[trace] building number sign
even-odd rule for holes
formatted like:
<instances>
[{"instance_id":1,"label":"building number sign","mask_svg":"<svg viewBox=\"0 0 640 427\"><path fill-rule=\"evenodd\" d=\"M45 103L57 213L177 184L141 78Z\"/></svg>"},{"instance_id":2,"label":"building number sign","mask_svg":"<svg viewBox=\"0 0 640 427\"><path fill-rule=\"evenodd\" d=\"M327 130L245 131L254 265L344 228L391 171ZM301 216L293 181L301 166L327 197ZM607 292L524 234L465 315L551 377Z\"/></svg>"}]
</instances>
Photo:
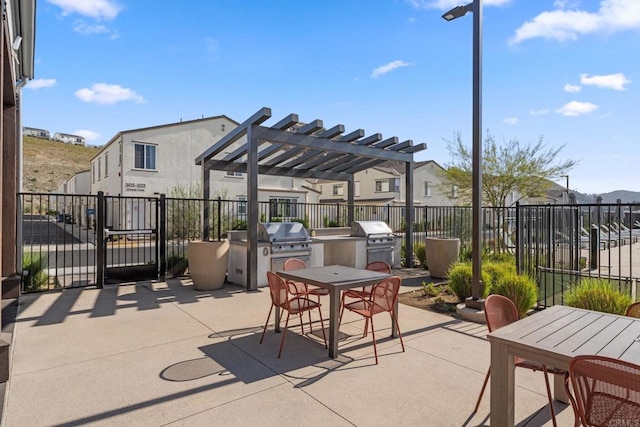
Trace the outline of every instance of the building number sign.
<instances>
[{"instance_id":1,"label":"building number sign","mask_svg":"<svg viewBox=\"0 0 640 427\"><path fill-rule=\"evenodd\" d=\"M127 191L138 191L140 192L145 191L146 185L146 183L136 183L126 182L124 190Z\"/></svg>"}]
</instances>

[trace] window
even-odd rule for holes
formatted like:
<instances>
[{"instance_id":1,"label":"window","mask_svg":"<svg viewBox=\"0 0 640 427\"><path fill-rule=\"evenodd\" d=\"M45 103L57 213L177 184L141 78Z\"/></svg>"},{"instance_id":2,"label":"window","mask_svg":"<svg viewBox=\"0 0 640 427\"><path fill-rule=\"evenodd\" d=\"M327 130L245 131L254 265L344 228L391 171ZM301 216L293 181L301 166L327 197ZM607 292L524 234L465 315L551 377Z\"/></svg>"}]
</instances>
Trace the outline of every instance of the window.
<instances>
[{"instance_id":1,"label":"window","mask_svg":"<svg viewBox=\"0 0 640 427\"><path fill-rule=\"evenodd\" d=\"M386 191L388 188L388 182L385 180L376 180L375 183L375 192L379 192ZM387 184L386 187L384 184Z\"/></svg>"},{"instance_id":2,"label":"window","mask_svg":"<svg viewBox=\"0 0 640 427\"><path fill-rule=\"evenodd\" d=\"M430 197L432 196L432 192L431 183L429 182L425 182L424 185L424 194L426 197Z\"/></svg>"},{"instance_id":3,"label":"window","mask_svg":"<svg viewBox=\"0 0 640 427\"><path fill-rule=\"evenodd\" d=\"M354 184L354 197L359 197L360 195L360 182L358 181L357 180Z\"/></svg>"},{"instance_id":4,"label":"window","mask_svg":"<svg viewBox=\"0 0 640 427\"><path fill-rule=\"evenodd\" d=\"M102 179L101 178L101 160L99 157L97 167L97 172L98 180Z\"/></svg>"},{"instance_id":5,"label":"window","mask_svg":"<svg viewBox=\"0 0 640 427\"><path fill-rule=\"evenodd\" d=\"M96 176L95 163L92 163L92 182L95 183L96 181Z\"/></svg>"},{"instance_id":6,"label":"window","mask_svg":"<svg viewBox=\"0 0 640 427\"><path fill-rule=\"evenodd\" d=\"M343 185L344 184L336 184L338 185L333 185L332 194L335 196L342 195L344 194Z\"/></svg>"},{"instance_id":7,"label":"window","mask_svg":"<svg viewBox=\"0 0 640 427\"><path fill-rule=\"evenodd\" d=\"M120 141L118 148L119 148L118 165L119 167L122 163L122 144Z\"/></svg>"},{"instance_id":8,"label":"window","mask_svg":"<svg viewBox=\"0 0 640 427\"><path fill-rule=\"evenodd\" d=\"M393 188L392 192L400 192L400 179L398 178L392 178L389 180L389 184L390 188Z\"/></svg>"},{"instance_id":9,"label":"window","mask_svg":"<svg viewBox=\"0 0 640 427\"><path fill-rule=\"evenodd\" d=\"M231 171L227 171L226 174L226 176L231 177L242 177L242 173L240 172Z\"/></svg>"},{"instance_id":10,"label":"window","mask_svg":"<svg viewBox=\"0 0 640 427\"><path fill-rule=\"evenodd\" d=\"M134 168L139 169L156 170L156 146L154 145L135 143L135 151Z\"/></svg>"},{"instance_id":11,"label":"window","mask_svg":"<svg viewBox=\"0 0 640 427\"><path fill-rule=\"evenodd\" d=\"M297 218L297 199L293 198L270 198L269 203L270 215L271 219L276 218Z\"/></svg>"},{"instance_id":12,"label":"window","mask_svg":"<svg viewBox=\"0 0 640 427\"><path fill-rule=\"evenodd\" d=\"M456 185L453 185L452 188L452 198L457 198L458 196L458 188L460 188Z\"/></svg>"},{"instance_id":13,"label":"window","mask_svg":"<svg viewBox=\"0 0 640 427\"><path fill-rule=\"evenodd\" d=\"M104 165L105 169L104 174L105 177L108 177L108 153L105 153L105 160Z\"/></svg>"}]
</instances>

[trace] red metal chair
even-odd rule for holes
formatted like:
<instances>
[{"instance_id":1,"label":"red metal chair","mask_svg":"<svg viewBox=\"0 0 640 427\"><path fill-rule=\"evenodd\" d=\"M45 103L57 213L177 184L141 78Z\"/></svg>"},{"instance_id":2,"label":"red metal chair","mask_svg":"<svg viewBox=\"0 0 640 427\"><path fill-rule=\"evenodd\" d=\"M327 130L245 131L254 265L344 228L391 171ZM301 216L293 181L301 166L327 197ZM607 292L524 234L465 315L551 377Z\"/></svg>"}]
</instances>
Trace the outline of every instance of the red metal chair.
<instances>
[{"instance_id":1,"label":"red metal chair","mask_svg":"<svg viewBox=\"0 0 640 427\"><path fill-rule=\"evenodd\" d=\"M576 417L576 426L581 422L585 426L618 426L637 425L640 421L640 365L635 364L608 357L586 355L573 357L569 367L570 380L575 397L571 399Z\"/></svg>"},{"instance_id":2,"label":"red metal chair","mask_svg":"<svg viewBox=\"0 0 640 427\"><path fill-rule=\"evenodd\" d=\"M287 315L281 341L278 358L280 358L282 351L289 320L291 314L296 314L300 316L301 327L302 325L302 313L312 310L317 308L320 315L320 320L325 346L327 349L327 343L324 329L322 316L319 303L311 300L305 295L298 295L293 288L294 286L291 282L287 282L273 272L267 271L267 275L272 303L269 312L261 337L260 344L263 342L266 330L273 308L278 306L282 310L287 311ZM302 326L302 332L304 335L304 329ZM275 320L279 322L280 318ZM282 317L282 311L280 317Z\"/></svg>"},{"instance_id":3,"label":"red metal chair","mask_svg":"<svg viewBox=\"0 0 640 427\"><path fill-rule=\"evenodd\" d=\"M484 309L486 321L489 333L518 320L518 313L515 304L509 299L501 295L493 294L485 298ZM528 369L535 371L544 371L545 381L553 425L557 426L548 376L548 373L566 376L568 372L554 368L549 368L542 364L517 357L515 359L515 366ZM491 366L487 371L483 385L475 407L473 413L477 412L490 376L491 370Z\"/></svg>"},{"instance_id":4,"label":"red metal chair","mask_svg":"<svg viewBox=\"0 0 640 427\"><path fill-rule=\"evenodd\" d=\"M320 296L327 295L331 292L327 289L324 289L315 287L311 288L305 283L298 282L294 282L290 281L295 287L298 294L305 294L314 295L318 297L318 302L320 302ZM288 258L284 263L283 267L285 271L304 269L306 269L306 264L304 261L297 258Z\"/></svg>"},{"instance_id":5,"label":"red metal chair","mask_svg":"<svg viewBox=\"0 0 640 427\"><path fill-rule=\"evenodd\" d=\"M342 318L345 302L345 298L362 299L367 300L371 298L371 294L374 284L369 286L365 286L360 290L354 289L350 289L343 292L341 300L341 306L340 319ZM375 261L367 264L365 268L367 270L390 274L392 269L390 265L383 261ZM366 335L368 328L368 319L366 320L364 330Z\"/></svg>"},{"instance_id":6,"label":"red metal chair","mask_svg":"<svg viewBox=\"0 0 640 427\"><path fill-rule=\"evenodd\" d=\"M395 308L399 290L401 285L401 278L397 276L393 276L382 280L380 283L373 286L370 299L359 299L353 302L345 304L343 307L366 318L367 322L371 322L371 328L376 364L378 364L378 358L375 334L375 330L373 320L373 316L380 313L387 312L390 314L392 321L395 320L398 329L398 333L402 347L403 353L405 350L401 333L398 323L397 315ZM367 331L365 330L364 337Z\"/></svg>"},{"instance_id":7,"label":"red metal chair","mask_svg":"<svg viewBox=\"0 0 640 427\"><path fill-rule=\"evenodd\" d=\"M628 306L625 315L631 317L640 318L640 302L635 302Z\"/></svg>"}]
</instances>

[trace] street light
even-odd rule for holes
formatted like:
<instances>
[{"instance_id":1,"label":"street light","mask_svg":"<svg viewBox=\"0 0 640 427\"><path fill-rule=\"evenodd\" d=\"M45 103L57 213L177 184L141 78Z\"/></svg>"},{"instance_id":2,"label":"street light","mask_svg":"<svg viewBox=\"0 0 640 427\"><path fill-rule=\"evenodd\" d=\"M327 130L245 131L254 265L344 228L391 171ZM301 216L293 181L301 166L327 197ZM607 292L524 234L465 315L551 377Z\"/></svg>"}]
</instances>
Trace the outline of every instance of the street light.
<instances>
[{"instance_id":1,"label":"street light","mask_svg":"<svg viewBox=\"0 0 640 427\"><path fill-rule=\"evenodd\" d=\"M570 194L569 179L569 175L563 175L560 177L566 178L566 193L567 197L566 202L567 204L570 203Z\"/></svg>"},{"instance_id":2,"label":"street light","mask_svg":"<svg viewBox=\"0 0 640 427\"><path fill-rule=\"evenodd\" d=\"M482 122L482 0L475 0L465 6L457 6L441 16L446 20L450 21L463 16L470 12L474 13L473 30L473 120L472 169L472 297L465 302L468 307L480 309L482 305L478 302L482 297L481 291L482 287L481 273L482 261L481 255L482 251L482 159L482 142L481 138Z\"/></svg>"}]
</instances>

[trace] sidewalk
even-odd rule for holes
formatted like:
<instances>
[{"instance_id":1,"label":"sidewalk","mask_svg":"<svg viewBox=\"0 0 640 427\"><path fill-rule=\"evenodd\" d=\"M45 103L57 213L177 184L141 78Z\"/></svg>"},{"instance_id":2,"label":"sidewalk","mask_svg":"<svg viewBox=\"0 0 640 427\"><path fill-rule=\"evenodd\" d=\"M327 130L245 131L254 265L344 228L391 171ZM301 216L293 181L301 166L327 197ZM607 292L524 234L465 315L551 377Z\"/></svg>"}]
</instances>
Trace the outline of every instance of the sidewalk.
<instances>
[{"instance_id":1,"label":"sidewalk","mask_svg":"<svg viewBox=\"0 0 640 427\"><path fill-rule=\"evenodd\" d=\"M2 426L77 425L114 425L159 426L169 425L272 426L390 426L468 426L488 425L489 391L485 395L478 414L471 413L489 363L490 350L485 326L404 305L400 305L399 320L407 352L403 353L398 340L389 338L390 321L383 316L375 317L380 364L375 366L371 337L361 338L363 320L347 316L340 330L347 336L340 346L341 356L332 361L319 340L301 336L297 320L288 334L281 360L276 357L281 335L273 332L272 318L263 345L258 344L270 303L267 288L251 293L230 284L215 292L195 292L189 279L155 283L147 282L102 289L69 289L62 292L22 295L14 335L12 373L5 397ZM542 373L517 370L515 423L522 426L551 425ZM558 425L573 426L572 409L556 401ZM328 315L328 303L322 313Z\"/></svg>"}]
</instances>

